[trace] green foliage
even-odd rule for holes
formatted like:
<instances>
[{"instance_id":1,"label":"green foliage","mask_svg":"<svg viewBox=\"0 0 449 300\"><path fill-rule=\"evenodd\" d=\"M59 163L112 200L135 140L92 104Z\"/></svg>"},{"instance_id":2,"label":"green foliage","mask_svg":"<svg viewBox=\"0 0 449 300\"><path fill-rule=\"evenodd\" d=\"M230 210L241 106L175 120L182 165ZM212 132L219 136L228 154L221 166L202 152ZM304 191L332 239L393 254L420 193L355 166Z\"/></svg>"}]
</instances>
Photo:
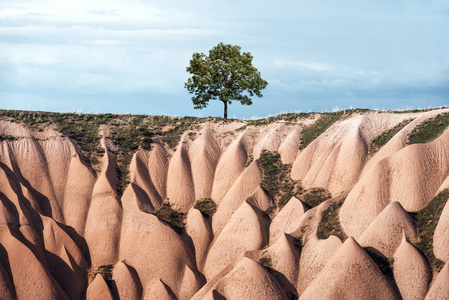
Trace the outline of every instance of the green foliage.
<instances>
[{"instance_id":1,"label":"green foliage","mask_svg":"<svg viewBox=\"0 0 449 300\"><path fill-rule=\"evenodd\" d=\"M252 154L251 153L248 157L247 161L245 165L245 167L248 167L253 162L254 158Z\"/></svg>"},{"instance_id":2,"label":"green foliage","mask_svg":"<svg viewBox=\"0 0 449 300\"><path fill-rule=\"evenodd\" d=\"M294 122L298 120L303 120L301 119L309 118L311 114L305 113L284 113L286 114L282 114L265 118L250 120L247 122L247 126L256 126L267 125L276 122L280 121L284 121L288 123Z\"/></svg>"},{"instance_id":3,"label":"green foliage","mask_svg":"<svg viewBox=\"0 0 449 300\"><path fill-rule=\"evenodd\" d=\"M322 218L319 225L317 229L317 235L319 239L326 239L330 236L333 235L337 236L343 243L347 239L347 235L344 232L341 226L339 218L339 211L344 202L345 198L343 198L331 204L323 213Z\"/></svg>"},{"instance_id":4,"label":"green foliage","mask_svg":"<svg viewBox=\"0 0 449 300\"><path fill-rule=\"evenodd\" d=\"M92 274L92 279L96 279L95 278L99 273L109 285L111 280L112 282L113 266L110 264L106 264L108 265L102 265L97 268Z\"/></svg>"},{"instance_id":5,"label":"green foliage","mask_svg":"<svg viewBox=\"0 0 449 300\"><path fill-rule=\"evenodd\" d=\"M307 147L310 143L323 133L336 122L344 117L345 118L350 117L352 114L369 112L369 109L349 109L330 113L321 113L319 119L312 124L304 128L301 133L301 144L299 149L303 149Z\"/></svg>"},{"instance_id":6,"label":"green foliage","mask_svg":"<svg viewBox=\"0 0 449 300\"><path fill-rule=\"evenodd\" d=\"M186 215L179 210L176 210L172 209L170 204L167 202L168 203L163 203L160 208L152 213L154 215L158 217L158 219L166 223L171 227L177 232L180 233L185 226L184 220L185 216Z\"/></svg>"},{"instance_id":7,"label":"green foliage","mask_svg":"<svg viewBox=\"0 0 449 300\"><path fill-rule=\"evenodd\" d=\"M131 116L122 119L121 122L114 122L110 124L110 138L118 149L115 154L117 155L117 166L116 171L118 178L117 192L119 196L121 196L129 183L129 173L128 168L134 153L140 148L147 150L151 150L152 137L155 135L150 129L149 125L144 122L145 116Z\"/></svg>"},{"instance_id":8,"label":"green foliage","mask_svg":"<svg viewBox=\"0 0 449 300\"><path fill-rule=\"evenodd\" d=\"M303 202L313 208L314 207L331 198L331 194L326 190L322 188L313 188L311 189L306 191L302 194L303 198Z\"/></svg>"},{"instance_id":9,"label":"green foliage","mask_svg":"<svg viewBox=\"0 0 449 300\"><path fill-rule=\"evenodd\" d=\"M260 165L263 175L262 181L260 185L277 204L279 206L284 206L288 201L292 197L302 190L299 182L292 180L290 176L291 168L291 164L283 164L281 160L279 152L274 152L263 150L259 159Z\"/></svg>"},{"instance_id":10,"label":"green foliage","mask_svg":"<svg viewBox=\"0 0 449 300\"><path fill-rule=\"evenodd\" d=\"M302 130L301 135L301 144L299 149L304 149L314 140L320 135L324 132L332 125L342 117L345 111L340 111L333 113L325 113L321 114L319 119L311 125L307 126Z\"/></svg>"},{"instance_id":11,"label":"green foliage","mask_svg":"<svg viewBox=\"0 0 449 300\"><path fill-rule=\"evenodd\" d=\"M267 256L264 256L264 257L259 258L258 263L268 271L271 272L272 270L272 261L271 257Z\"/></svg>"},{"instance_id":12,"label":"green foliage","mask_svg":"<svg viewBox=\"0 0 449 300\"><path fill-rule=\"evenodd\" d=\"M383 146L395 135L414 119L409 119L401 122L392 128L388 130L385 131L371 141L369 148L369 153L372 154L376 153L379 149Z\"/></svg>"},{"instance_id":13,"label":"green foliage","mask_svg":"<svg viewBox=\"0 0 449 300\"><path fill-rule=\"evenodd\" d=\"M447 127L449 124L449 113L444 113L438 115L431 119L426 121L415 127L409 135L408 138L407 144L423 143L427 143L432 141L439 137Z\"/></svg>"},{"instance_id":14,"label":"green foliage","mask_svg":"<svg viewBox=\"0 0 449 300\"><path fill-rule=\"evenodd\" d=\"M413 216L417 230L418 239L415 245L424 255L432 268L436 271L440 271L444 264L445 263L435 257L433 251L433 238L436 226L446 203L449 197L449 189L442 191L429 202L426 207L416 213L413 214Z\"/></svg>"},{"instance_id":15,"label":"green foliage","mask_svg":"<svg viewBox=\"0 0 449 300\"><path fill-rule=\"evenodd\" d=\"M208 218L212 216L216 211L216 205L214 201L212 199L208 198L204 198L204 199L197 201L194 207L196 209L200 211L204 216Z\"/></svg>"},{"instance_id":16,"label":"green foliage","mask_svg":"<svg viewBox=\"0 0 449 300\"><path fill-rule=\"evenodd\" d=\"M394 276L393 269L394 259L392 258L387 258L380 253L373 249L369 247L364 248L367 253L376 264L383 275L387 277L390 281L394 282Z\"/></svg>"},{"instance_id":17,"label":"green foliage","mask_svg":"<svg viewBox=\"0 0 449 300\"><path fill-rule=\"evenodd\" d=\"M252 96L262 97L261 90L265 88L268 83L260 77L260 72L252 64L252 55L248 52L240 53L241 47L220 43L209 51L209 56L202 53L194 53L189 65L185 70L193 75L185 82L185 86L189 92L194 95L192 99L195 109L201 109L207 107L209 100L218 100L223 102L225 106L224 119L227 119L227 104L237 101L244 105L252 105Z\"/></svg>"}]
</instances>

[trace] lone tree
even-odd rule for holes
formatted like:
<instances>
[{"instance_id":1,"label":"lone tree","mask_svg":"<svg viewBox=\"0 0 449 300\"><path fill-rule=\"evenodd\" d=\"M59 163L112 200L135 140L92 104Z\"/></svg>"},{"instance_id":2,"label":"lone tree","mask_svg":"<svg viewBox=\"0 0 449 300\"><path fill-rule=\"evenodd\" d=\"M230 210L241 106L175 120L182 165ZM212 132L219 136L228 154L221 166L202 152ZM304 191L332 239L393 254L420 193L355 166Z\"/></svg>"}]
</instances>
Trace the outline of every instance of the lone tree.
<instances>
[{"instance_id":1,"label":"lone tree","mask_svg":"<svg viewBox=\"0 0 449 300\"><path fill-rule=\"evenodd\" d=\"M261 90L265 88L268 83L260 77L260 72L252 64L253 56L248 52L240 53L241 47L220 43L211 49L208 56L203 53L194 53L190 61L190 65L185 70L193 75L184 83L189 93L194 94L192 100L195 109L201 109L207 107L209 100L218 100L224 103L224 119L227 119L227 105L232 103L232 101L238 101L243 105L251 105L253 96L263 97Z\"/></svg>"}]
</instances>

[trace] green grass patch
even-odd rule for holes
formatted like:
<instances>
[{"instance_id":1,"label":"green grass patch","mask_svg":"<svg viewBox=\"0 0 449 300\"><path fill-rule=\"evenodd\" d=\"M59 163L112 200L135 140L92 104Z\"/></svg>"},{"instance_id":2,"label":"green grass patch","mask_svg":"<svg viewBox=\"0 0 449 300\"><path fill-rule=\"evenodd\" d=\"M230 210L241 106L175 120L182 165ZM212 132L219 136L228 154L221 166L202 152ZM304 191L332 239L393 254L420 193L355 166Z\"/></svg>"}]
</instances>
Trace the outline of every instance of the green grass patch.
<instances>
[{"instance_id":1,"label":"green grass patch","mask_svg":"<svg viewBox=\"0 0 449 300\"><path fill-rule=\"evenodd\" d=\"M317 206L326 200L331 198L331 194L326 190L322 188L312 188L308 190L307 190L302 194L303 200L303 202L307 204L308 206L312 208Z\"/></svg>"},{"instance_id":2,"label":"green grass patch","mask_svg":"<svg viewBox=\"0 0 449 300\"><path fill-rule=\"evenodd\" d=\"M254 158L252 154L249 154L247 160L246 165L245 163L245 168L247 167L253 162Z\"/></svg>"},{"instance_id":3,"label":"green grass patch","mask_svg":"<svg viewBox=\"0 0 449 300\"><path fill-rule=\"evenodd\" d=\"M271 272L272 270L272 261L271 257L267 256L264 256L264 257L259 258L258 263L268 271Z\"/></svg>"},{"instance_id":4,"label":"green grass patch","mask_svg":"<svg viewBox=\"0 0 449 300\"><path fill-rule=\"evenodd\" d=\"M392 128L383 132L378 136L371 141L369 148L369 153L372 154L376 153L379 149L383 146L395 135L413 120L414 119L408 119L401 122Z\"/></svg>"},{"instance_id":5,"label":"green grass patch","mask_svg":"<svg viewBox=\"0 0 449 300\"><path fill-rule=\"evenodd\" d=\"M158 219L166 223L171 227L177 232L180 233L185 226L184 220L185 216L186 215L179 210L177 210L173 209L169 203L163 203L160 208L152 213L153 215L157 216Z\"/></svg>"},{"instance_id":6,"label":"green grass patch","mask_svg":"<svg viewBox=\"0 0 449 300\"><path fill-rule=\"evenodd\" d=\"M312 115L308 113L304 113L300 112L302 113L287 113L269 117L265 118L249 120L246 126L258 126L267 125L275 122L282 121L289 123L292 123L303 119L308 118ZM239 130L243 130L241 129L239 128Z\"/></svg>"},{"instance_id":7,"label":"green grass patch","mask_svg":"<svg viewBox=\"0 0 449 300\"><path fill-rule=\"evenodd\" d=\"M208 198L204 198L204 199L197 201L194 207L194 208L198 210L207 218L211 217L216 211L216 205L214 201L212 199Z\"/></svg>"},{"instance_id":8,"label":"green grass patch","mask_svg":"<svg viewBox=\"0 0 449 300\"><path fill-rule=\"evenodd\" d=\"M416 225L418 238L415 246L423 253L432 269L438 272L442 269L445 263L435 257L433 251L433 238L436 227L444 207L449 197L449 189L442 191L429 202L429 204L421 210L412 214Z\"/></svg>"},{"instance_id":9,"label":"green grass patch","mask_svg":"<svg viewBox=\"0 0 449 300\"><path fill-rule=\"evenodd\" d=\"M290 198L302 191L302 188L299 181L292 180L290 176L291 168L291 164L283 164L279 153L263 150L260 156L259 161L263 176L262 181L260 185L262 189L266 191L273 201L279 206L284 206Z\"/></svg>"},{"instance_id":10,"label":"green grass patch","mask_svg":"<svg viewBox=\"0 0 449 300\"><path fill-rule=\"evenodd\" d=\"M432 141L439 137L447 127L449 124L449 113L444 113L436 116L426 121L415 127L409 135L408 138L407 144L423 143L427 143Z\"/></svg>"},{"instance_id":11,"label":"green grass patch","mask_svg":"<svg viewBox=\"0 0 449 300\"><path fill-rule=\"evenodd\" d=\"M336 122L343 118L347 118L354 114L359 113L365 113L371 111L368 109L349 109L330 113L320 113L320 118L312 124L306 127L302 130L300 139L301 143L299 147L300 150L305 148L314 140L323 133Z\"/></svg>"},{"instance_id":12,"label":"green grass patch","mask_svg":"<svg viewBox=\"0 0 449 300\"><path fill-rule=\"evenodd\" d=\"M94 278L98 275L101 275L108 284L112 281L113 269L113 268L112 264L108 264L106 265L102 265L97 268L92 274L92 279L96 279Z\"/></svg>"},{"instance_id":13,"label":"green grass patch","mask_svg":"<svg viewBox=\"0 0 449 300\"><path fill-rule=\"evenodd\" d=\"M306 127L302 130L300 139L301 143L299 149L304 149L314 140L342 117L344 113L344 111L333 113L325 113L321 114L319 119L312 124Z\"/></svg>"},{"instance_id":14,"label":"green grass patch","mask_svg":"<svg viewBox=\"0 0 449 300\"><path fill-rule=\"evenodd\" d=\"M323 213L322 218L319 225L317 229L317 235L319 239L326 239L330 236L333 235L337 236L343 243L347 239L347 235L343 231L339 218L339 211L345 200L345 198L337 201L329 205L329 206Z\"/></svg>"}]
</instances>

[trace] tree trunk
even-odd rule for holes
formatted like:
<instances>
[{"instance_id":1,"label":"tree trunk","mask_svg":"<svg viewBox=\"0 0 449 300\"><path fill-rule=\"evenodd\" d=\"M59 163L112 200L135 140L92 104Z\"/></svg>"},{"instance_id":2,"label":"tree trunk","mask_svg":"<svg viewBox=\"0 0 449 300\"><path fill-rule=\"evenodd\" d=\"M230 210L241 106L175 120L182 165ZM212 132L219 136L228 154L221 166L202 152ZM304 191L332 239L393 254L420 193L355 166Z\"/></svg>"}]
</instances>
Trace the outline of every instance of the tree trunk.
<instances>
[{"instance_id":1,"label":"tree trunk","mask_svg":"<svg viewBox=\"0 0 449 300\"><path fill-rule=\"evenodd\" d=\"M224 105L224 118L226 121L227 117L227 101L223 101Z\"/></svg>"}]
</instances>

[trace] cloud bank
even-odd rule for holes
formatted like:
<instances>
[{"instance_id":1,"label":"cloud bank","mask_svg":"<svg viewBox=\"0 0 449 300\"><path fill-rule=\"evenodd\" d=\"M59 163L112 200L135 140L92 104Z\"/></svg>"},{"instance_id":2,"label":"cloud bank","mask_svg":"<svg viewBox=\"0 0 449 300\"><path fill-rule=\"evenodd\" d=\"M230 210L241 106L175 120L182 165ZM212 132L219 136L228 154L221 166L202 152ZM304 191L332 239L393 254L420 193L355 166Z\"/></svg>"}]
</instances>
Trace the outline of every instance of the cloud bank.
<instances>
[{"instance_id":1,"label":"cloud bank","mask_svg":"<svg viewBox=\"0 0 449 300\"><path fill-rule=\"evenodd\" d=\"M262 99L255 99L253 106L246 107L235 104L230 107L230 114L237 117L263 116L290 111L323 111L335 108L360 107L387 109L448 105L449 91L449 4L445 1L338 1L285 1L281 3L272 1L221 2L209 1L167 1L163 3L159 1L19 1L0 2L0 104L1 108L64 111L166 114L171 115L221 115L221 103L211 103L207 109L200 111L193 110L189 95L183 87L188 75L185 71L193 52L206 52L219 42L237 44L254 55L254 64L269 83Z\"/></svg>"}]
</instances>

